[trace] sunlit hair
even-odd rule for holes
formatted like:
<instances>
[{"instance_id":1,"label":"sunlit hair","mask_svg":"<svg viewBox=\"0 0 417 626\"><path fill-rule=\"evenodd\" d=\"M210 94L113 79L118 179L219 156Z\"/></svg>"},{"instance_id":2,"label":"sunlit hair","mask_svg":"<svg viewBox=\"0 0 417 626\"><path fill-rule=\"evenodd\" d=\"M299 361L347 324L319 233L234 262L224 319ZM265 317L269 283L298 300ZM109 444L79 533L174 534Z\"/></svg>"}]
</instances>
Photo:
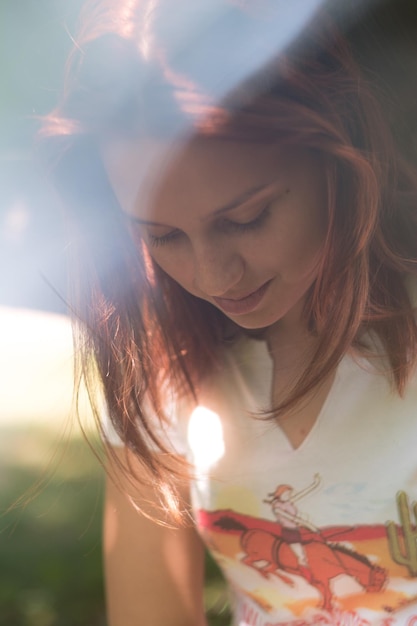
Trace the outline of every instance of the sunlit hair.
<instances>
[{"instance_id":1,"label":"sunlit hair","mask_svg":"<svg viewBox=\"0 0 417 626\"><path fill-rule=\"evenodd\" d=\"M85 375L98 371L112 423L119 436L165 488L170 479L156 450L165 449L144 409L144 397L160 419L164 420L164 392L168 387L197 397L200 380L222 365L222 350L244 332L232 324L213 306L187 293L147 259L143 247L132 240L100 159L98 143L106 133L134 135L145 128L149 134L174 138L183 127L207 137L297 145L316 151L325 169L328 198L328 225L323 259L304 309L310 331L319 337L318 347L292 391L270 415L282 415L297 403L332 371L346 352L352 348L370 355L362 340L365 332L377 338L387 354L392 384L401 395L417 358L417 330L405 277L416 273L417 239L416 179L398 156L377 103L357 69L345 41L324 15L315 19L295 43L220 101L214 103L203 77L188 75L180 65L187 55L177 54L172 63L164 46L162 17L169 2L95 0L86 4L76 45L70 59L65 90L59 107L45 120L42 136L51 174L64 199L69 231L74 316L82 333L78 343ZM238 20L256 20L256 16L234 6Z\"/></svg>"}]
</instances>

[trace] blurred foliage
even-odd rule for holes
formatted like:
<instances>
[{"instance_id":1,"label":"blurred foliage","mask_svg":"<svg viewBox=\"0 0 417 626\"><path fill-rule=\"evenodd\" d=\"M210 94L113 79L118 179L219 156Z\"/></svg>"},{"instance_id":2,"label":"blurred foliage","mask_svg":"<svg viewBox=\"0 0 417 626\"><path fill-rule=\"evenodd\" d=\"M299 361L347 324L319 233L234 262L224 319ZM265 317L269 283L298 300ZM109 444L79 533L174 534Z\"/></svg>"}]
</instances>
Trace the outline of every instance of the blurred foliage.
<instances>
[{"instance_id":1,"label":"blurred foliage","mask_svg":"<svg viewBox=\"0 0 417 626\"><path fill-rule=\"evenodd\" d=\"M0 507L2 512L21 495L27 500L24 506L15 508L0 517L0 626L101 626L105 625L101 562L101 508L103 492L102 472L83 439L73 439L67 443L54 441L51 436L35 431L27 433L2 431L2 448L7 443L9 451L23 446L28 450L28 465L14 465L12 458L0 461L1 488L0 495ZM32 500L31 490L38 491ZM53 458L52 466L45 465Z\"/></svg>"},{"instance_id":2,"label":"blurred foliage","mask_svg":"<svg viewBox=\"0 0 417 626\"><path fill-rule=\"evenodd\" d=\"M14 431L3 428L0 449L0 610L0 626L105 626L101 549L101 515L103 496L103 470L82 438L56 441L51 434L36 430ZM226 591L218 569L212 559L207 555L206 603L210 626L227 626L230 622ZM15 464L12 452L17 449L23 450L28 461L25 465ZM22 495L24 504L7 511L8 507Z\"/></svg>"},{"instance_id":3,"label":"blurred foliage","mask_svg":"<svg viewBox=\"0 0 417 626\"><path fill-rule=\"evenodd\" d=\"M72 39L83 0L0 0L0 72L2 77L0 107L0 150L14 152L19 149L27 150L31 143L33 131L36 126L36 116L45 114L56 102L62 83L65 59L72 45Z\"/></svg>"},{"instance_id":4,"label":"blurred foliage","mask_svg":"<svg viewBox=\"0 0 417 626\"><path fill-rule=\"evenodd\" d=\"M63 259L65 246L62 223L57 201L32 157L34 139L39 123L39 117L45 114L55 105L62 86L65 60L72 45L79 11L84 0L0 0L0 72L1 76L0 97L0 304L18 307L33 307L65 313L66 307L54 291L65 297L65 268Z\"/></svg>"},{"instance_id":5,"label":"blurred foliage","mask_svg":"<svg viewBox=\"0 0 417 626\"><path fill-rule=\"evenodd\" d=\"M231 622L231 616L227 589L221 573L217 565L210 555L206 552L206 577L205 598L206 610L209 626L229 626Z\"/></svg>"}]
</instances>

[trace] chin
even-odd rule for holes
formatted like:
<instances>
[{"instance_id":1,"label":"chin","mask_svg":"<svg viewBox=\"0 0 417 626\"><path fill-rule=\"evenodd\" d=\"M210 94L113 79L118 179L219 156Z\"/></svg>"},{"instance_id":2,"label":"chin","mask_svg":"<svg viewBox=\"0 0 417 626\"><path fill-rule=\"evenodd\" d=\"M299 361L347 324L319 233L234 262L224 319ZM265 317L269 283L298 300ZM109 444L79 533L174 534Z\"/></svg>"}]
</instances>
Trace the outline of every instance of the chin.
<instances>
[{"instance_id":1,"label":"chin","mask_svg":"<svg viewBox=\"0 0 417 626\"><path fill-rule=\"evenodd\" d=\"M262 319L264 316L259 316L256 318L253 314L251 315L243 316L227 317L239 327L246 330L257 331L261 331L265 330L269 328L275 324L280 321L281 317L274 316Z\"/></svg>"}]
</instances>

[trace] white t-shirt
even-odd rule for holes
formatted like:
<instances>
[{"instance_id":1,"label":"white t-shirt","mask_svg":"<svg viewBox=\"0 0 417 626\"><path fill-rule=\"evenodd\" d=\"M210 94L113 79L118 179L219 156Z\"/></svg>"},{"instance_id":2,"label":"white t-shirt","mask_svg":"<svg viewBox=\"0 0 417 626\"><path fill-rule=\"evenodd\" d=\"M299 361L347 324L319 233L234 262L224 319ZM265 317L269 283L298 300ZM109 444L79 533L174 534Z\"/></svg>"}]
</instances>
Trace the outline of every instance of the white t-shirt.
<instances>
[{"instance_id":1,"label":"white t-shirt","mask_svg":"<svg viewBox=\"0 0 417 626\"><path fill-rule=\"evenodd\" d=\"M225 355L224 371L209 379L200 394L198 407L179 403L174 411L171 437L173 448L188 457L196 467L192 491L192 505L197 528L230 584L234 611L233 626L417 626L417 373L411 380L403 397L399 397L385 376L378 372L364 359L345 356L338 367L332 387L312 430L299 448L294 449L276 422L259 419L259 412L270 407L273 367L265 342L242 338Z\"/></svg>"},{"instance_id":2,"label":"white t-shirt","mask_svg":"<svg viewBox=\"0 0 417 626\"><path fill-rule=\"evenodd\" d=\"M230 584L234 608L234 626L315 626L321 624L344 626L417 626L417 374L411 381L404 396L400 398L383 375L379 373L366 361L346 356L339 365L333 385L313 428L299 448L293 449L282 430L272 421L265 421L252 416L270 405L273 366L265 343L245 338L227 353L224 372L211 378L199 397L199 407L181 408L175 435L176 443L196 466L196 479L192 487L192 502L197 528Z\"/></svg>"}]
</instances>

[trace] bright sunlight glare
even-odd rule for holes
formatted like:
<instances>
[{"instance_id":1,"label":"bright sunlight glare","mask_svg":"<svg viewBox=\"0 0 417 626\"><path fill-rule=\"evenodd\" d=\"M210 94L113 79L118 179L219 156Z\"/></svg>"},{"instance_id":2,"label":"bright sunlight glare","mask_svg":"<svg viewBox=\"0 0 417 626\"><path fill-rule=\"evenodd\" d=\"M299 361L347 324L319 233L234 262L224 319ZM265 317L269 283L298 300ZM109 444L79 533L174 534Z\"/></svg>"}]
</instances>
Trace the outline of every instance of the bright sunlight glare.
<instances>
[{"instance_id":1,"label":"bright sunlight glare","mask_svg":"<svg viewBox=\"0 0 417 626\"><path fill-rule=\"evenodd\" d=\"M201 470L207 470L217 462L224 455L225 447L221 422L219 416L214 412L203 406L198 406L192 413L188 426L188 442L192 451L196 467Z\"/></svg>"},{"instance_id":2,"label":"bright sunlight glare","mask_svg":"<svg viewBox=\"0 0 417 626\"><path fill-rule=\"evenodd\" d=\"M0 423L1 427L34 426L46 426L52 429L59 429L70 419L73 412L73 347L70 321L67 316L8 307L0 307L0 379L1 383L0 402ZM82 411L87 410L82 399Z\"/></svg>"}]
</instances>

